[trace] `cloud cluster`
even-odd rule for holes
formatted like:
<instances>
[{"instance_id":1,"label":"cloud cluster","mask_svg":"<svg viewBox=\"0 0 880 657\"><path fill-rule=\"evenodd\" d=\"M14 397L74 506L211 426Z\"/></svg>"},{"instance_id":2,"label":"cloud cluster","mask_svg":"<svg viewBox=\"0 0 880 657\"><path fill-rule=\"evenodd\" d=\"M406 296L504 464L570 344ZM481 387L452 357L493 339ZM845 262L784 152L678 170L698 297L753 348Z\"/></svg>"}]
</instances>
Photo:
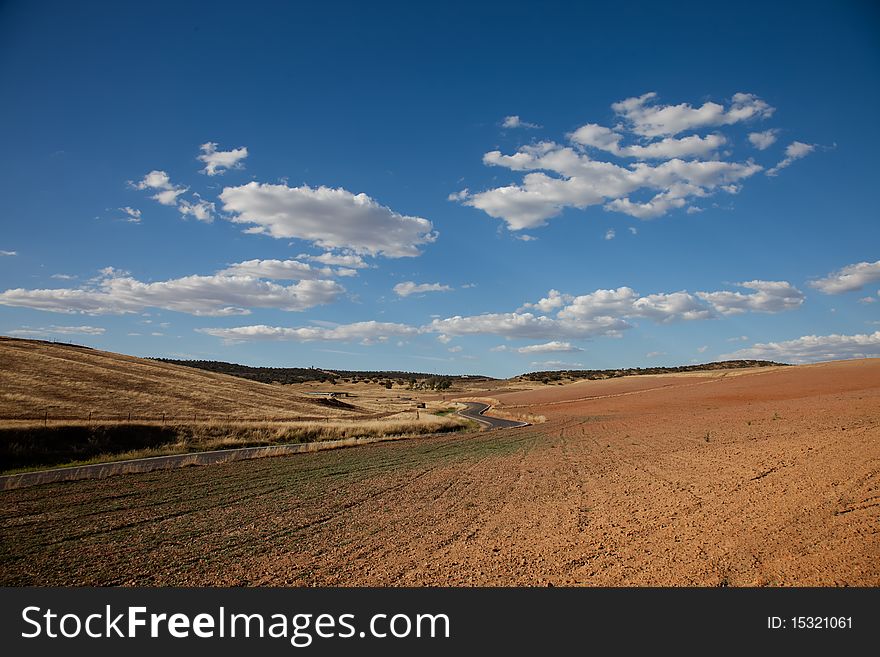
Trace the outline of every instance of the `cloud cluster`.
<instances>
[{"instance_id":1,"label":"cloud cluster","mask_svg":"<svg viewBox=\"0 0 880 657\"><path fill-rule=\"evenodd\" d=\"M417 284L411 281L407 281L395 285L393 288L394 293L401 297L407 297L413 294L419 294L429 292L443 292L453 290L450 286L438 283L431 283Z\"/></svg>"},{"instance_id":2,"label":"cloud cluster","mask_svg":"<svg viewBox=\"0 0 880 657\"><path fill-rule=\"evenodd\" d=\"M665 105L656 103L657 93L649 93L612 104L618 122L613 128L593 123L585 124L567 135L568 145L548 141L522 146L513 155L491 150L483 156L484 164L523 173L522 181L474 193L466 189L450 195L449 199L481 210L493 217L504 221L510 230L517 231L541 226L567 208L584 209L595 206L643 219L659 217L672 210L694 208L691 201L720 192L737 193L744 181L764 168L751 160L743 162L726 161L722 151L729 139L720 133L679 135L683 132L722 127L771 117L775 109L753 94L736 93L727 106L709 101L696 108L689 104ZM774 167L774 173L812 150L809 145L796 142L786 150L786 158ZM775 141L775 131L751 133L750 141L761 151ZM597 153L637 161L628 164L593 158Z\"/></svg>"},{"instance_id":3,"label":"cloud cluster","mask_svg":"<svg viewBox=\"0 0 880 657\"><path fill-rule=\"evenodd\" d=\"M48 327L33 328L29 327L9 331L9 335L16 336L64 335L102 335L106 332L105 328L86 325L74 326L63 326L53 325Z\"/></svg>"},{"instance_id":4,"label":"cloud cluster","mask_svg":"<svg viewBox=\"0 0 880 657\"><path fill-rule=\"evenodd\" d=\"M198 220L209 223L213 220L215 209L214 203L202 200L198 194L193 193L193 201L178 198L188 191L188 187L175 185L171 181L170 177L165 171L153 170L136 183L129 181L129 186L135 189L157 191L151 198L163 205L176 207L183 217L192 216ZM134 211L138 214L134 217L138 222L140 219L140 211ZM120 208L127 212L131 208Z\"/></svg>"},{"instance_id":5,"label":"cloud cluster","mask_svg":"<svg viewBox=\"0 0 880 657\"><path fill-rule=\"evenodd\" d=\"M503 345L492 348L491 351L498 352L503 352L507 351L522 354L564 353L580 352L584 350L573 345L569 342L559 341L551 341L546 343L530 345L517 348L513 348Z\"/></svg>"},{"instance_id":6,"label":"cloud cluster","mask_svg":"<svg viewBox=\"0 0 880 657\"><path fill-rule=\"evenodd\" d=\"M229 265L226 269L222 270L217 274L229 276L246 276L276 280L319 280L342 276L352 276L357 274L356 270L344 268L334 270L329 267L314 267L308 264L293 260L263 259L254 259Z\"/></svg>"},{"instance_id":7,"label":"cloud cluster","mask_svg":"<svg viewBox=\"0 0 880 657\"><path fill-rule=\"evenodd\" d=\"M749 294L729 291L709 292L698 292L697 296L711 304L717 312L727 315L741 314L747 312L764 312L773 313L796 309L803 304L805 297L803 293L786 281L766 281L754 280L736 284L741 287L755 291Z\"/></svg>"},{"instance_id":8,"label":"cloud cluster","mask_svg":"<svg viewBox=\"0 0 880 657\"><path fill-rule=\"evenodd\" d=\"M289 311L300 311L319 305L334 302L345 290L333 280L302 280L295 284L285 286L248 276L229 275L191 276L159 282L143 282L109 268L102 271L102 275L88 286L77 288L47 289L10 289L0 293L0 305L23 307L60 313L121 314L139 312L147 308L158 308L197 315L217 316L250 314L249 308L273 308Z\"/></svg>"},{"instance_id":9,"label":"cloud cluster","mask_svg":"<svg viewBox=\"0 0 880 657\"><path fill-rule=\"evenodd\" d=\"M225 188L220 195L224 210L229 213L232 222L251 225L247 232L264 234L277 238L295 238L305 240L327 249L345 249L357 254L382 255L395 258L420 255L419 246L433 242L438 236L429 220L419 217L402 215L380 204L365 194L354 194L342 188L312 187L305 185L298 187L252 182L245 185Z\"/></svg>"},{"instance_id":10,"label":"cloud cluster","mask_svg":"<svg viewBox=\"0 0 880 657\"><path fill-rule=\"evenodd\" d=\"M245 146L228 151L217 151L218 144L214 142L208 142L200 146L202 154L198 156L199 160L206 164L202 172L209 176L221 175L226 171L230 169L238 169L243 168L242 162L248 155L248 150Z\"/></svg>"},{"instance_id":11,"label":"cloud cluster","mask_svg":"<svg viewBox=\"0 0 880 657\"><path fill-rule=\"evenodd\" d=\"M721 356L725 358L761 359L795 363L803 363L854 358L880 357L880 330L870 334L843 335L835 334L821 336L810 335L787 341L755 344L751 347Z\"/></svg>"},{"instance_id":12,"label":"cloud cluster","mask_svg":"<svg viewBox=\"0 0 880 657\"><path fill-rule=\"evenodd\" d=\"M391 338L403 338L412 336L418 333L418 329L403 324L366 321L325 327L303 327L293 328L258 325L229 328L210 328L196 329L202 333L220 338L229 343L248 341L293 341L297 342L330 341L350 342L357 341L363 344L371 344L385 342Z\"/></svg>"},{"instance_id":13,"label":"cloud cluster","mask_svg":"<svg viewBox=\"0 0 880 657\"><path fill-rule=\"evenodd\" d=\"M849 265L822 278L810 282L809 285L825 294L841 294L846 292L857 291L869 284L880 281L880 260L872 263L868 262L861 262Z\"/></svg>"}]
</instances>

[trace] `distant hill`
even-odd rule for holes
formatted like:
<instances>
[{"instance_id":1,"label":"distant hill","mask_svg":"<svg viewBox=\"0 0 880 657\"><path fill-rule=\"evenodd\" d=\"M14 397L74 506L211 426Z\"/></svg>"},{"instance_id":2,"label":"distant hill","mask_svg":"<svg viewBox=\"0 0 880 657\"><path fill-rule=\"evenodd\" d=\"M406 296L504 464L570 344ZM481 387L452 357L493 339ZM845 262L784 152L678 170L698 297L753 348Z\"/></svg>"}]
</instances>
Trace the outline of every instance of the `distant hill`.
<instances>
[{"instance_id":1,"label":"distant hill","mask_svg":"<svg viewBox=\"0 0 880 657\"><path fill-rule=\"evenodd\" d=\"M289 389L216 373L74 345L4 337L0 336L0 419L43 418L47 412L50 418L86 419L91 411L94 418L127 418L129 412L135 418L160 418L164 412L169 418L221 418L227 415L241 418L358 417L357 409L339 400L310 398Z\"/></svg>"},{"instance_id":2,"label":"distant hill","mask_svg":"<svg viewBox=\"0 0 880 657\"><path fill-rule=\"evenodd\" d=\"M156 361L225 374L266 383L294 384L311 382L347 383L368 382L380 384L390 382L397 385L410 385L440 389L446 388L458 381L486 381L495 379L480 375L441 375L415 372L393 371L353 371L312 368L282 367L255 367L219 361L191 360L180 360L157 358Z\"/></svg>"},{"instance_id":3,"label":"distant hill","mask_svg":"<svg viewBox=\"0 0 880 657\"><path fill-rule=\"evenodd\" d=\"M730 360L703 364L669 367L633 368L601 370L566 370L540 371L523 374L515 379L530 381L541 381L546 383L558 381L565 379L572 380L596 380L638 375L649 375L706 371L775 366L785 366L786 364L769 361L757 360Z\"/></svg>"}]
</instances>

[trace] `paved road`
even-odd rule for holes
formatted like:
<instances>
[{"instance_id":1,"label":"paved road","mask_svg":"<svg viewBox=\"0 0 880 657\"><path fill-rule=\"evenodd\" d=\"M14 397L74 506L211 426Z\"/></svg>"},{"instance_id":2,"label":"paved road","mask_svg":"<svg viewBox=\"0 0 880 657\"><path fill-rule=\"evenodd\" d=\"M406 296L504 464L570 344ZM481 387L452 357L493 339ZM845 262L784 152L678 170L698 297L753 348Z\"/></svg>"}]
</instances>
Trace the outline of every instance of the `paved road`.
<instances>
[{"instance_id":1,"label":"paved road","mask_svg":"<svg viewBox=\"0 0 880 657\"><path fill-rule=\"evenodd\" d=\"M528 426L528 422L515 421L482 415L491 407L485 403L465 402L468 408L457 413L461 416L473 420L479 423L487 429L508 428Z\"/></svg>"}]
</instances>

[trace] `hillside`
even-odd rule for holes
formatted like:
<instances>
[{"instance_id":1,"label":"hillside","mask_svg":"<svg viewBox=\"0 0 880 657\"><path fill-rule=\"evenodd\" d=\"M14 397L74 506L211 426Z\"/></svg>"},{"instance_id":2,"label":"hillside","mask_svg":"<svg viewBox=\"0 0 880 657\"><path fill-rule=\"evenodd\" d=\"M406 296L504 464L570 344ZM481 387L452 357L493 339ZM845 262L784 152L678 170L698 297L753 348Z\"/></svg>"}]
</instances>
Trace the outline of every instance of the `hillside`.
<instances>
[{"instance_id":1,"label":"hillside","mask_svg":"<svg viewBox=\"0 0 880 657\"><path fill-rule=\"evenodd\" d=\"M73 345L0 337L0 420L42 418L47 411L50 418L87 419L90 412L97 418L126 418L129 412L134 417L185 417L196 415L201 419L209 417L293 418L352 417L358 415L356 408L337 400L308 398L281 386L275 386L221 374Z\"/></svg>"},{"instance_id":2,"label":"hillside","mask_svg":"<svg viewBox=\"0 0 880 657\"><path fill-rule=\"evenodd\" d=\"M312 382L343 383L388 383L419 388L444 389L460 381L488 381L495 380L490 377L479 375L442 375L403 371L356 371L290 367L255 367L220 361L192 360L180 360L156 358L161 362L226 374L266 383L295 384Z\"/></svg>"},{"instance_id":3,"label":"hillside","mask_svg":"<svg viewBox=\"0 0 880 657\"><path fill-rule=\"evenodd\" d=\"M786 364L771 361L755 360L731 360L683 366L594 370L560 370L531 372L515 377L519 380L548 382L586 380L601 380L613 378L632 376L682 373L778 366L785 366Z\"/></svg>"}]
</instances>

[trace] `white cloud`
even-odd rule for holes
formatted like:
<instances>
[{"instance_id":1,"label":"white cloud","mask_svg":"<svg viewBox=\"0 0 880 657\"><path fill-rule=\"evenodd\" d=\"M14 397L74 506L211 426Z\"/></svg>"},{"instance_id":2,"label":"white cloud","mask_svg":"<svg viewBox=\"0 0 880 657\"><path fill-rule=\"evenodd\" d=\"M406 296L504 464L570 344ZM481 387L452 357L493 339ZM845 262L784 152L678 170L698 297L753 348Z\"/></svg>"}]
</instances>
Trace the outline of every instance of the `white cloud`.
<instances>
[{"instance_id":1,"label":"white cloud","mask_svg":"<svg viewBox=\"0 0 880 657\"><path fill-rule=\"evenodd\" d=\"M713 312L692 295L684 291L669 293L658 293L645 296L638 295L631 287L621 287L616 289L598 290L589 294L574 297L569 305L565 306L558 314L561 319L578 320L589 320L602 317L617 317L646 318L661 323L708 319L713 316Z\"/></svg>"},{"instance_id":2,"label":"white cloud","mask_svg":"<svg viewBox=\"0 0 880 657\"><path fill-rule=\"evenodd\" d=\"M130 223L141 223L141 212L139 209L135 209L128 206L118 208L125 216L124 220Z\"/></svg>"},{"instance_id":3,"label":"white cloud","mask_svg":"<svg viewBox=\"0 0 880 657\"><path fill-rule=\"evenodd\" d=\"M209 223L213 221L215 210L215 204L201 199L197 194L194 202L185 200L181 200L178 205L178 210L184 217L188 216L192 216L197 220Z\"/></svg>"},{"instance_id":4,"label":"white cloud","mask_svg":"<svg viewBox=\"0 0 880 657\"><path fill-rule=\"evenodd\" d=\"M558 290L550 289L547 296L534 303L525 303L519 310L532 308L545 313L548 313L561 307L570 302L574 298L570 295L562 294Z\"/></svg>"},{"instance_id":5,"label":"white cloud","mask_svg":"<svg viewBox=\"0 0 880 657\"><path fill-rule=\"evenodd\" d=\"M583 363L568 363L557 360L549 360L545 361L534 361L530 363L531 366L536 367L545 367L551 369L567 369L583 367Z\"/></svg>"},{"instance_id":6,"label":"white cloud","mask_svg":"<svg viewBox=\"0 0 880 657\"><path fill-rule=\"evenodd\" d=\"M186 192L189 188L180 186L173 185L166 171L154 170L144 176L142 180L136 183L129 181L129 185L134 188L140 190L159 190L151 197L163 205L169 206L173 206L177 204L177 197Z\"/></svg>"},{"instance_id":7,"label":"white cloud","mask_svg":"<svg viewBox=\"0 0 880 657\"><path fill-rule=\"evenodd\" d=\"M871 304L877 302L878 300L877 298L869 296L858 299L859 303L866 304Z\"/></svg>"},{"instance_id":8,"label":"white cloud","mask_svg":"<svg viewBox=\"0 0 880 657\"><path fill-rule=\"evenodd\" d=\"M708 345L704 345L697 348L697 352L703 354L701 353L705 353L708 349L709 348Z\"/></svg>"},{"instance_id":9,"label":"white cloud","mask_svg":"<svg viewBox=\"0 0 880 657\"><path fill-rule=\"evenodd\" d=\"M16 256L18 255L17 251L5 250L0 250L0 256L5 256L9 257Z\"/></svg>"},{"instance_id":10,"label":"white cloud","mask_svg":"<svg viewBox=\"0 0 880 657\"><path fill-rule=\"evenodd\" d=\"M726 358L762 359L786 362L801 363L854 358L880 357L880 330L870 334L843 335L835 334L822 336L810 335L787 341L755 344L751 347L721 357Z\"/></svg>"},{"instance_id":11,"label":"white cloud","mask_svg":"<svg viewBox=\"0 0 880 657\"><path fill-rule=\"evenodd\" d=\"M618 157L630 157L640 159L663 159L697 157L705 157L714 154L719 148L727 143L727 139L721 134L712 134L704 136L692 135L682 138L669 137L646 144L635 144L627 146L620 146L625 136L606 127L595 124L585 124L569 135L569 139L575 143L608 152Z\"/></svg>"},{"instance_id":12,"label":"white cloud","mask_svg":"<svg viewBox=\"0 0 880 657\"><path fill-rule=\"evenodd\" d=\"M521 234L513 236L517 239L524 242L537 241L539 238L526 234Z\"/></svg>"},{"instance_id":13,"label":"white cloud","mask_svg":"<svg viewBox=\"0 0 880 657\"><path fill-rule=\"evenodd\" d=\"M225 188L220 195L225 211L231 213L230 221L253 225L249 232L266 234L276 238L296 238L310 241L321 247L329 249L347 249L359 254L380 254L390 257L419 256L419 245L433 242L437 237L429 220L419 217L402 215L380 204L365 194L354 194L342 188L334 189L326 187L311 188L305 185L293 189L287 186L252 182L242 186Z\"/></svg>"},{"instance_id":14,"label":"white cloud","mask_svg":"<svg viewBox=\"0 0 880 657\"><path fill-rule=\"evenodd\" d=\"M593 123L584 125L568 135L571 147L549 141L525 145L509 156L497 150L488 152L483 157L484 164L524 173L521 182L477 192L462 190L449 198L485 212L495 218L504 220L510 230L517 231L542 226L568 208L583 210L596 205L642 219L659 217L673 210L688 208L691 201L719 192L736 193L744 181L764 168L751 160L744 162L725 161L720 150L729 140L721 134L675 136L682 131L731 125L738 122L770 116L774 109L752 94L736 93L727 106L709 102L695 108L686 103L666 106L654 104L656 93L620 101L612 106L622 122L613 129ZM587 148L597 149L620 158L637 158L638 162L626 166L594 159L586 152ZM663 160L658 164L648 164L643 160ZM804 156L795 150L795 157ZM623 143L630 138L634 143Z\"/></svg>"},{"instance_id":15,"label":"white cloud","mask_svg":"<svg viewBox=\"0 0 880 657\"><path fill-rule=\"evenodd\" d=\"M570 147L564 147L551 141L521 147L514 155L503 155L499 150L486 153L483 159L485 164L526 172L521 185L514 184L468 195L462 203L482 210L493 217L503 219L511 231L539 227L568 207L583 209L597 205L644 219L660 216L672 209L685 206L691 197L703 197L747 178L762 170L761 166L750 161L743 163L717 161L687 161L675 158L657 165L640 162L624 167L608 162L594 160ZM635 202L627 197L641 189L654 194L647 202ZM545 171L559 176L550 176Z\"/></svg>"},{"instance_id":16,"label":"white cloud","mask_svg":"<svg viewBox=\"0 0 880 657\"><path fill-rule=\"evenodd\" d=\"M447 344L452 341L453 338L444 334L439 334L436 339L443 344Z\"/></svg>"},{"instance_id":17,"label":"white cloud","mask_svg":"<svg viewBox=\"0 0 880 657\"><path fill-rule=\"evenodd\" d=\"M402 283L396 284L393 288L394 293L401 297L406 297L415 294L419 294L429 292L443 292L453 290L450 286L437 283L433 283L417 284L411 281L407 281Z\"/></svg>"},{"instance_id":18,"label":"white cloud","mask_svg":"<svg viewBox=\"0 0 880 657\"><path fill-rule=\"evenodd\" d=\"M646 357L650 359L653 359L658 357L667 355L666 352L658 351L652 351L647 353L646 352Z\"/></svg>"},{"instance_id":19,"label":"white cloud","mask_svg":"<svg viewBox=\"0 0 880 657\"><path fill-rule=\"evenodd\" d=\"M815 150L815 145L795 141L787 146L785 152L786 157L770 169L766 170L766 175L771 176L775 176L780 170L789 166L795 161L804 157L811 153Z\"/></svg>"},{"instance_id":20,"label":"white cloud","mask_svg":"<svg viewBox=\"0 0 880 657\"><path fill-rule=\"evenodd\" d=\"M611 317L602 317L580 321L567 321L526 313L515 312L513 313L490 313L472 316L457 316L435 320L425 328L426 331L443 333L450 336L473 335L493 335L513 338L536 339L549 339L560 338L581 339L599 336L615 336L630 326L626 321Z\"/></svg>"},{"instance_id":21,"label":"white cloud","mask_svg":"<svg viewBox=\"0 0 880 657\"><path fill-rule=\"evenodd\" d=\"M254 259L233 264L218 273L219 275L234 276L250 276L256 278L261 278L279 280L318 280L330 278L338 275L342 272L355 271L345 269L337 270L327 267L318 268L295 260L262 259ZM348 275L346 272L340 275Z\"/></svg>"},{"instance_id":22,"label":"white cloud","mask_svg":"<svg viewBox=\"0 0 880 657\"><path fill-rule=\"evenodd\" d=\"M454 346L447 349L447 351L451 353L458 353L464 350L461 346Z\"/></svg>"},{"instance_id":23,"label":"white cloud","mask_svg":"<svg viewBox=\"0 0 880 657\"><path fill-rule=\"evenodd\" d=\"M304 254L300 255L300 258L322 263L326 265L331 265L354 269L366 268L370 266L365 262L361 256L354 254L338 254L330 252L326 252L316 256Z\"/></svg>"},{"instance_id":24,"label":"white cloud","mask_svg":"<svg viewBox=\"0 0 880 657\"><path fill-rule=\"evenodd\" d=\"M544 343L526 346L514 349L517 353L524 354L552 353L553 352L580 352L584 350L573 345L569 342L559 341L552 341Z\"/></svg>"},{"instance_id":25,"label":"white cloud","mask_svg":"<svg viewBox=\"0 0 880 657\"><path fill-rule=\"evenodd\" d=\"M72 280L76 278L77 277L73 275L63 274L52 274L49 278L60 280Z\"/></svg>"},{"instance_id":26,"label":"white cloud","mask_svg":"<svg viewBox=\"0 0 880 657\"><path fill-rule=\"evenodd\" d=\"M612 105L612 109L619 115L634 133L646 137L670 136L684 131L713 126L729 125L754 118L766 118L772 115L775 110L764 101L752 94L738 93L734 95L728 108L713 102L707 102L696 108L687 103L675 105L653 105L657 95L654 91L638 97L629 98Z\"/></svg>"},{"instance_id":27,"label":"white cloud","mask_svg":"<svg viewBox=\"0 0 880 657\"><path fill-rule=\"evenodd\" d=\"M615 239L616 233L614 229L608 229L605 234L604 238L606 241Z\"/></svg>"},{"instance_id":28,"label":"white cloud","mask_svg":"<svg viewBox=\"0 0 880 657\"><path fill-rule=\"evenodd\" d=\"M749 340L749 336L741 335L743 336L739 336L728 338L727 341L730 342L745 342Z\"/></svg>"},{"instance_id":29,"label":"white cloud","mask_svg":"<svg viewBox=\"0 0 880 657\"><path fill-rule=\"evenodd\" d=\"M805 297L803 293L786 281L768 281L754 280L736 284L737 286L756 291L749 294L728 291L708 292L697 292L697 296L711 304L718 312L727 315L739 314L747 312L758 312L775 313L795 309L802 305Z\"/></svg>"},{"instance_id":30,"label":"white cloud","mask_svg":"<svg viewBox=\"0 0 880 657\"><path fill-rule=\"evenodd\" d=\"M751 144L759 150L765 150L777 141L777 137L778 129L769 129L765 131L749 133L748 138Z\"/></svg>"},{"instance_id":31,"label":"white cloud","mask_svg":"<svg viewBox=\"0 0 880 657\"><path fill-rule=\"evenodd\" d=\"M211 315L216 316L249 314L248 307L273 308L289 311L298 311L335 301L345 290L337 282L322 280L303 280L296 284L285 286L247 276L191 276L165 281L147 283L136 280L129 275L108 268L88 286L70 289L10 289L0 293L0 305L23 307L62 313L116 314L139 312L152 307L198 315Z\"/></svg>"},{"instance_id":32,"label":"white cloud","mask_svg":"<svg viewBox=\"0 0 880 657\"><path fill-rule=\"evenodd\" d=\"M808 284L826 294L838 294L860 290L866 285L880 281L880 260L872 263L868 262L861 262L849 265L829 274L826 277L812 281Z\"/></svg>"},{"instance_id":33,"label":"white cloud","mask_svg":"<svg viewBox=\"0 0 880 657\"><path fill-rule=\"evenodd\" d=\"M85 325L79 326L62 326L55 325L47 327L37 328L24 327L20 329L9 331L9 335L16 336L32 336L53 334L68 335L102 335L107 331L104 328Z\"/></svg>"},{"instance_id":34,"label":"white cloud","mask_svg":"<svg viewBox=\"0 0 880 657\"><path fill-rule=\"evenodd\" d=\"M628 231L633 235L636 235L638 232L637 228L633 227L628 227Z\"/></svg>"},{"instance_id":35,"label":"white cloud","mask_svg":"<svg viewBox=\"0 0 880 657\"><path fill-rule=\"evenodd\" d=\"M258 325L229 328L206 328L196 329L198 332L220 338L227 342L262 341L293 341L297 342L328 341L350 342L358 341L362 344L372 344L384 342L393 337L409 337L419 333L416 328L402 324L367 321L326 327L301 327L293 328Z\"/></svg>"},{"instance_id":36,"label":"white cloud","mask_svg":"<svg viewBox=\"0 0 880 657\"><path fill-rule=\"evenodd\" d=\"M502 123L502 128L512 129L516 128L537 129L542 127L540 125L524 121L517 115L511 115L505 117Z\"/></svg>"},{"instance_id":37,"label":"white cloud","mask_svg":"<svg viewBox=\"0 0 880 657\"><path fill-rule=\"evenodd\" d=\"M226 170L243 168L242 162L248 155L248 151L246 147L242 147L227 151L217 151L218 144L213 142L208 142L200 146L202 154L197 157L201 161L207 166L201 171L209 176L213 176L223 174Z\"/></svg>"}]
</instances>

